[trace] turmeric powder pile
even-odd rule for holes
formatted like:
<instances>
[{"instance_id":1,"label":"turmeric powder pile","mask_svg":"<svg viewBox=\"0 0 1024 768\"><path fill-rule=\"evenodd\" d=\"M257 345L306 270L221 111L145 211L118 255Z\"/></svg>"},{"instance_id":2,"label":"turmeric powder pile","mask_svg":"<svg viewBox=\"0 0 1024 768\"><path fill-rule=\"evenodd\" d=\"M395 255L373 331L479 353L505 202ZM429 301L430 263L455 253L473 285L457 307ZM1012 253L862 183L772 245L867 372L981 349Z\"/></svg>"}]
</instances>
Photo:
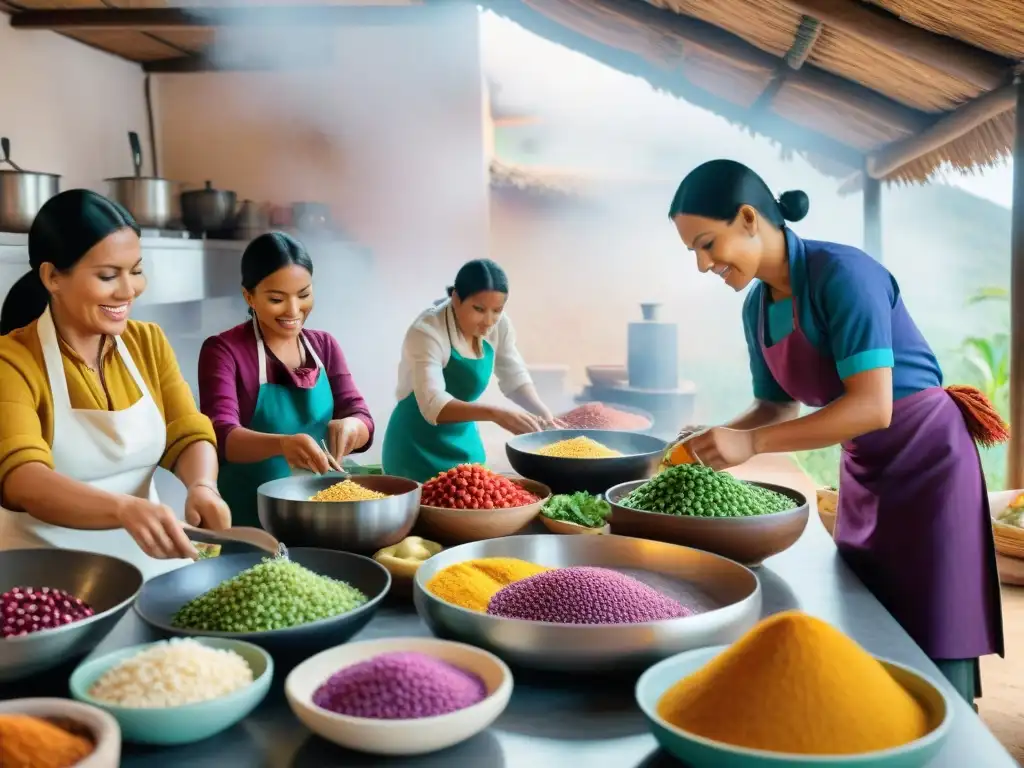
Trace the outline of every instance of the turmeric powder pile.
<instances>
[{"instance_id":1,"label":"turmeric powder pile","mask_svg":"<svg viewBox=\"0 0 1024 768\"><path fill-rule=\"evenodd\" d=\"M498 557L465 561L445 568L434 575L426 584L427 591L445 601L469 610L486 612L491 598L501 589L510 584L552 569L519 559Z\"/></svg>"},{"instance_id":2,"label":"turmeric powder pile","mask_svg":"<svg viewBox=\"0 0 1024 768\"><path fill-rule=\"evenodd\" d=\"M694 735L734 746L781 753L811 755L854 755L898 747L923 737L930 729L927 713L918 701L889 675L883 666L855 642L825 622L798 611L787 611L765 619L729 648L698 671L669 688L658 703L657 714L669 724Z\"/></svg>"},{"instance_id":3,"label":"turmeric powder pile","mask_svg":"<svg viewBox=\"0 0 1024 768\"><path fill-rule=\"evenodd\" d=\"M70 768L83 760L94 751L94 746L88 739L75 735L44 719L23 715L0 715L0 767L5 768Z\"/></svg>"}]
</instances>

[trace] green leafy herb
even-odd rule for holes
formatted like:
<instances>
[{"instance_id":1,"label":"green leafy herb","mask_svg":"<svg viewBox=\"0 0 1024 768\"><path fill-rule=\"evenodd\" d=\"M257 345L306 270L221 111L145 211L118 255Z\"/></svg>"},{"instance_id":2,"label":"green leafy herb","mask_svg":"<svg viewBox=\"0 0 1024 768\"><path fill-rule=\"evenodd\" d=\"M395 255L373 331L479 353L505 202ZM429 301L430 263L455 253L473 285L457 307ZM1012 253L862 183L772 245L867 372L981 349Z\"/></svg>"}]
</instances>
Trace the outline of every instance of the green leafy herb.
<instances>
[{"instance_id":1,"label":"green leafy herb","mask_svg":"<svg viewBox=\"0 0 1024 768\"><path fill-rule=\"evenodd\" d=\"M550 498L542 508L541 513L550 519L577 524L588 528L600 528L606 524L606 520L611 510L610 504L599 497L581 491L570 494L555 495Z\"/></svg>"}]
</instances>

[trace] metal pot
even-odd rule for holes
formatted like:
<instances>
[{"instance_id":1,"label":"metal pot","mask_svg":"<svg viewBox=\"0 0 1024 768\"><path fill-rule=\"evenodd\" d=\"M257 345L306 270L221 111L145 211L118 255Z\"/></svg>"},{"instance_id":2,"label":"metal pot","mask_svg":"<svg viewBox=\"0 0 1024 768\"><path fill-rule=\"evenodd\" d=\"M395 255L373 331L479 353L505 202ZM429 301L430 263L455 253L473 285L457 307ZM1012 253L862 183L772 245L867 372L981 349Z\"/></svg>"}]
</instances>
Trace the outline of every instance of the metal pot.
<instances>
[{"instance_id":1,"label":"metal pot","mask_svg":"<svg viewBox=\"0 0 1024 768\"><path fill-rule=\"evenodd\" d=\"M328 228L331 222L331 214L330 207L324 203L312 202L297 202L292 205L294 227L304 232L316 232Z\"/></svg>"},{"instance_id":2,"label":"metal pot","mask_svg":"<svg viewBox=\"0 0 1024 768\"><path fill-rule=\"evenodd\" d=\"M170 180L153 177L145 177L141 176L142 154L138 134L134 132L128 132L129 140L132 152L135 175L130 177L121 177L106 179L111 198L125 207L136 220L140 227L162 229L179 227L181 220L181 215L179 203L179 183Z\"/></svg>"},{"instance_id":3,"label":"metal pot","mask_svg":"<svg viewBox=\"0 0 1024 768\"><path fill-rule=\"evenodd\" d=\"M8 232L27 233L30 229L36 215L45 202L59 193L60 175L24 171L10 159L10 142L8 138L0 138L0 164L6 163L12 170L0 170L0 231Z\"/></svg>"},{"instance_id":4,"label":"metal pot","mask_svg":"<svg viewBox=\"0 0 1024 768\"><path fill-rule=\"evenodd\" d=\"M212 187L212 182L206 180L204 189L183 192L180 197L183 223L190 232L201 235L219 234L228 233L233 229L236 218L236 192L217 190Z\"/></svg>"}]
</instances>

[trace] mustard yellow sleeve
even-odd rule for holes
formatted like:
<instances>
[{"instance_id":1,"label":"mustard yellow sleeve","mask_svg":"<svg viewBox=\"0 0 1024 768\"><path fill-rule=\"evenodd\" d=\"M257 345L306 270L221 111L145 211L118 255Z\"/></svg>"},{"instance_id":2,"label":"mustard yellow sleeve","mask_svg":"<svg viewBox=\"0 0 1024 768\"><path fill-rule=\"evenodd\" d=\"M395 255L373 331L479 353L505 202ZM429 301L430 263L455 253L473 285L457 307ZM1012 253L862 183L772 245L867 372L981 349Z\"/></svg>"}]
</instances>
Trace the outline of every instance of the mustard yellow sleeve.
<instances>
[{"instance_id":1,"label":"mustard yellow sleeve","mask_svg":"<svg viewBox=\"0 0 1024 768\"><path fill-rule=\"evenodd\" d=\"M25 347L9 338L1 338L0 343L0 490L9 473L24 464L36 462L53 469L54 465L50 446L39 414L44 374ZM52 430L52 425L48 425L47 433Z\"/></svg>"},{"instance_id":2,"label":"mustard yellow sleeve","mask_svg":"<svg viewBox=\"0 0 1024 768\"><path fill-rule=\"evenodd\" d=\"M167 470L172 470L182 452L194 442L206 441L216 446L216 437L211 421L199 411L187 382L183 378L174 352L161 328L154 324L146 323L142 337L148 345L147 356L154 362L167 429L166 446L160 465Z\"/></svg>"}]
</instances>

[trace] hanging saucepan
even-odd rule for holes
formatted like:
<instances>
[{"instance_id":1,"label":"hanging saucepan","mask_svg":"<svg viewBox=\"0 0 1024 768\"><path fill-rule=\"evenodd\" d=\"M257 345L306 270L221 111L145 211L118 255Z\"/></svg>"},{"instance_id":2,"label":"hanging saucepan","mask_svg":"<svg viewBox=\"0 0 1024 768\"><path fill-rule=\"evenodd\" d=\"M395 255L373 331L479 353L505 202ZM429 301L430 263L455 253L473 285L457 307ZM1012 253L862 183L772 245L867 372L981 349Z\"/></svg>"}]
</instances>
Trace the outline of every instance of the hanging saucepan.
<instances>
[{"instance_id":1,"label":"hanging saucepan","mask_svg":"<svg viewBox=\"0 0 1024 768\"><path fill-rule=\"evenodd\" d=\"M179 203L179 183L161 178L141 176L142 154L138 134L130 131L128 135L132 154L134 169L134 176L107 179L111 198L127 208L142 228L163 229L176 228L180 226L181 217Z\"/></svg>"},{"instance_id":2,"label":"hanging saucepan","mask_svg":"<svg viewBox=\"0 0 1024 768\"><path fill-rule=\"evenodd\" d=\"M45 202L59 193L60 175L24 171L10 159L10 140L4 136L0 141L0 165L7 164L11 169L0 169L0 231L7 232L27 233L36 215Z\"/></svg>"},{"instance_id":3,"label":"hanging saucepan","mask_svg":"<svg viewBox=\"0 0 1024 768\"><path fill-rule=\"evenodd\" d=\"M206 181L204 189L182 192L181 197L182 219L185 227L193 234L215 237L231 237L235 225L237 196L235 192L214 189L211 181Z\"/></svg>"}]
</instances>

